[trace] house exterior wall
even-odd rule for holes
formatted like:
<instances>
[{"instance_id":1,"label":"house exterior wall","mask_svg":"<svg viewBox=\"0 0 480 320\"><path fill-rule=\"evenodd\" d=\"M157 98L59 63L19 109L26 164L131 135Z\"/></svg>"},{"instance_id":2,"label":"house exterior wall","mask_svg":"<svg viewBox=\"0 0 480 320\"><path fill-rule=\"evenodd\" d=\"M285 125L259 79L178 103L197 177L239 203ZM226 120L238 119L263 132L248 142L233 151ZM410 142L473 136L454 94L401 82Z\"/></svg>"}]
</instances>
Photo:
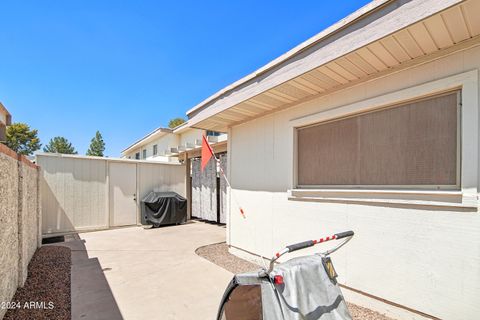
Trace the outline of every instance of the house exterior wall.
<instances>
[{"instance_id":1,"label":"house exterior wall","mask_svg":"<svg viewBox=\"0 0 480 320\"><path fill-rule=\"evenodd\" d=\"M190 143L194 144L196 139L201 139L203 134L204 134L204 130L191 128L179 134L179 145L184 146L185 146L186 143Z\"/></svg>"},{"instance_id":2,"label":"house exterior wall","mask_svg":"<svg viewBox=\"0 0 480 320\"><path fill-rule=\"evenodd\" d=\"M0 142L5 141L6 141L6 127L10 125L11 120L11 116L7 113L2 104L0 102Z\"/></svg>"},{"instance_id":3,"label":"house exterior wall","mask_svg":"<svg viewBox=\"0 0 480 320\"><path fill-rule=\"evenodd\" d=\"M166 150L169 150L169 148L178 146L178 140L179 140L177 135L170 133L168 133L124 155L126 158L131 157L131 159L135 159L135 155L138 151L140 154L140 160L167 162L171 161L169 157L163 155ZM158 154L155 157L153 154L153 145L157 145ZM146 150L146 159L143 158L143 150Z\"/></svg>"},{"instance_id":4,"label":"house exterior wall","mask_svg":"<svg viewBox=\"0 0 480 320\"><path fill-rule=\"evenodd\" d=\"M0 142L2 142L6 141L6 127L4 123L0 122Z\"/></svg>"},{"instance_id":5,"label":"house exterior wall","mask_svg":"<svg viewBox=\"0 0 480 320\"><path fill-rule=\"evenodd\" d=\"M243 219L230 199L227 237L233 253L251 258L251 253L268 257L286 245L346 230L356 231L354 239L334 255L335 266L339 274L339 282L351 288L435 317L447 319L476 319L480 311L480 306L476 301L480 295L480 218L477 208L473 210L460 207L422 206L407 203L398 204L338 201L289 201L289 190L292 186L292 160L293 140L292 121L309 115L326 113L346 105L388 94L472 70L477 74L480 67L480 45L472 48L359 85L232 127L229 132L228 170L233 191L248 218ZM475 102L475 117L462 119L462 125L469 130L462 146L463 152L462 169L468 173L461 176L469 191L478 192L478 114L478 94L467 97ZM405 317L402 310L376 300L362 301L366 297L346 290L347 297L398 317ZM409 318L422 318L418 314L408 313ZM470 203L479 203L475 195ZM480 91L477 81L475 90ZM298 254L310 252L305 250Z\"/></svg>"},{"instance_id":6,"label":"house exterior wall","mask_svg":"<svg viewBox=\"0 0 480 320\"><path fill-rule=\"evenodd\" d=\"M201 140L203 135L205 134L205 130L190 128L184 128L184 129L171 133L166 133L155 139L150 138L142 141L142 146L123 154L123 158L135 159L135 154L140 153L140 160L167 162L178 162L178 157L174 155L165 155L165 152L169 153L171 148L184 147L188 144L190 148L198 147L195 141ZM227 140L227 134L222 134L215 138L215 142L219 142ZM153 153L153 145L157 145L158 154L154 157ZM143 151L146 150L146 158L143 158ZM181 149L180 152L185 150ZM212 140L211 143L214 143Z\"/></svg>"},{"instance_id":7,"label":"house exterior wall","mask_svg":"<svg viewBox=\"0 0 480 320\"><path fill-rule=\"evenodd\" d=\"M17 288L24 285L28 272L28 264L36 250L41 244L41 239L39 235L39 222L41 214L38 196L38 167L0 143L0 249L0 302L10 302ZM0 307L0 319L5 315L6 309Z\"/></svg>"},{"instance_id":8,"label":"house exterior wall","mask_svg":"<svg viewBox=\"0 0 480 320\"><path fill-rule=\"evenodd\" d=\"M166 134L160 138L142 147L142 153L144 151L143 150L147 150L147 156L146 160L154 160L157 158L161 159L162 158L167 158L168 160L168 157L162 156L163 153L173 147L176 147L178 144L178 138L179 137L174 134ZM158 151L158 152L157 156L153 156L153 145L157 145Z\"/></svg>"}]
</instances>

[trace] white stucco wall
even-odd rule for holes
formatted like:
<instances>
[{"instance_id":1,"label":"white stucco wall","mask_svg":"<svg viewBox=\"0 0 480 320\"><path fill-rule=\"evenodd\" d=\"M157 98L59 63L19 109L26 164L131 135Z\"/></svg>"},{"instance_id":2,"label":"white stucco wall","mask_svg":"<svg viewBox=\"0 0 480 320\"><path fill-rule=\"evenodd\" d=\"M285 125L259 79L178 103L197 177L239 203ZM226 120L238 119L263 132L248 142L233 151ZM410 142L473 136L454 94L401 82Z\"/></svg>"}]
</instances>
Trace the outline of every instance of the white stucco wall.
<instances>
[{"instance_id":1,"label":"white stucco wall","mask_svg":"<svg viewBox=\"0 0 480 320\"><path fill-rule=\"evenodd\" d=\"M0 123L4 123L2 124L6 125L6 114L2 111L0 109Z\"/></svg>"},{"instance_id":2,"label":"white stucco wall","mask_svg":"<svg viewBox=\"0 0 480 320\"><path fill-rule=\"evenodd\" d=\"M165 151L170 149L168 148L176 147L178 146L179 138L177 134L168 133L146 144L141 147L130 152L125 155L126 158L131 157L131 159L135 159L135 155L138 151L140 154L140 160L156 161L165 162L171 162L172 160L171 158L163 155ZM155 157L153 154L153 145L157 145L158 153ZM147 155L146 159L143 158L143 150L147 150ZM177 158L173 158L174 161Z\"/></svg>"},{"instance_id":3,"label":"white stucco wall","mask_svg":"<svg viewBox=\"0 0 480 320\"><path fill-rule=\"evenodd\" d=\"M199 129L190 128L179 134L179 145L183 146L187 143L195 143L196 138L197 139L201 139L204 131Z\"/></svg>"},{"instance_id":4,"label":"white stucco wall","mask_svg":"<svg viewBox=\"0 0 480 320\"><path fill-rule=\"evenodd\" d=\"M231 246L253 253L269 257L285 245L319 237L346 230L354 230L356 234L351 242L333 256L340 283L358 290L440 318L449 319L477 319L480 312L480 305L477 300L480 295L480 216L478 212L464 211L460 208L378 204L358 204L339 201L313 202L288 200L287 190L291 188L292 156L291 120L378 96L471 70L480 68L480 48L478 46L401 72L275 113L231 128L229 135L229 174L235 196L243 207L247 218L243 220L232 200L227 234ZM468 120L478 124L478 118ZM479 136L479 131L469 133ZM478 169L478 163L473 163L474 168Z\"/></svg>"},{"instance_id":5,"label":"white stucco wall","mask_svg":"<svg viewBox=\"0 0 480 320\"><path fill-rule=\"evenodd\" d=\"M190 128L186 128L179 132L173 133L166 133L155 139L125 154L123 158L135 159L135 154L140 152L140 160L156 161L163 162L177 162L179 158L172 156L167 156L163 155L166 150L170 150L170 148L175 148L181 146L186 146L188 144L195 146L195 141L201 139L205 131L200 129ZM227 140L227 134L218 135L218 142ZM153 146L158 145L158 153L155 157L153 154ZM143 150L147 150L146 159L143 158Z\"/></svg>"}]
</instances>

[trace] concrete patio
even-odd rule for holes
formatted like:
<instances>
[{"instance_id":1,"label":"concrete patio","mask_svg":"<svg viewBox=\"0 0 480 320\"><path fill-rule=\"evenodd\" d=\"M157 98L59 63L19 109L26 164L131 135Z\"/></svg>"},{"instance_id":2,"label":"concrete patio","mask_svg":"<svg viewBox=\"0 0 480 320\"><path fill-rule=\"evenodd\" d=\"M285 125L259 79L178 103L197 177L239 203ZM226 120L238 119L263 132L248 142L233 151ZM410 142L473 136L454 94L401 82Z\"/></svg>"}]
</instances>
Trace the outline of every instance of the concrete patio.
<instances>
[{"instance_id":1,"label":"concrete patio","mask_svg":"<svg viewBox=\"0 0 480 320\"><path fill-rule=\"evenodd\" d=\"M133 227L79 234L77 239L63 243L72 250L72 319L214 319L220 299L227 284L231 278L232 274L195 254L195 249L205 245L225 241L225 227L197 222L189 222L188 224L156 229L144 229L140 227Z\"/></svg>"}]
</instances>

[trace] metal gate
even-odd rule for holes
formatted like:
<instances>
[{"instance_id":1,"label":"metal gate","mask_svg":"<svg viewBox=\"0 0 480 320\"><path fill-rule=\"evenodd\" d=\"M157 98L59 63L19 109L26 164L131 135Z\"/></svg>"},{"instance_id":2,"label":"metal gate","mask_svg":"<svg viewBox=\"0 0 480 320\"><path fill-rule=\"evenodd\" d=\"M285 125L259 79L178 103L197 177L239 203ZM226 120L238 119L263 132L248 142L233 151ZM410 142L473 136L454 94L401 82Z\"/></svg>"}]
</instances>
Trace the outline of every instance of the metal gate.
<instances>
[{"instance_id":1,"label":"metal gate","mask_svg":"<svg viewBox=\"0 0 480 320\"><path fill-rule=\"evenodd\" d=\"M226 201L227 189L225 180L220 173L220 169L215 161L210 161L205 168L203 172L201 170L201 158L195 158L191 159L192 173L192 217L219 223L226 223L226 215L227 205ZM219 154L219 164L224 170L226 172L227 159L226 154Z\"/></svg>"}]
</instances>

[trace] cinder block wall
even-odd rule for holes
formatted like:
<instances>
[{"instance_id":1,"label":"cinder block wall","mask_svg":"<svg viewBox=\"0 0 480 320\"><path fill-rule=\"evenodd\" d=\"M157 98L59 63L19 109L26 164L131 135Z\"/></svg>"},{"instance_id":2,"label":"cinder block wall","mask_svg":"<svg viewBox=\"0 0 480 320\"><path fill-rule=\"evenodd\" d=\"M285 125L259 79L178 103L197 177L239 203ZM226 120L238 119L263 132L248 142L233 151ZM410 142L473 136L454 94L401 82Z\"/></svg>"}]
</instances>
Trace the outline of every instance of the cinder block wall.
<instances>
[{"instance_id":1,"label":"cinder block wall","mask_svg":"<svg viewBox=\"0 0 480 320\"><path fill-rule=\"evenodd\" d=\"M38 179L39 179L38 167L24 157L17 154L2 144L0 144L0 276L0 302L11 301L17 288L25 283L29 261L41 243L39 230L40 216ZM0 308L0 320L4 315L6 310Z\"/></svg>"},{"instance_id":2,"label":"cinder block wall","mask_svg":"<svg viewBox=\"0 0 480 320\"><path fill-rule=\"evenodd\" d=\"M19 185L21 200L20 198L21 206L19 209L19 214L18 233L20 266L19 269L19 285L23 285L26 279L28 264L39 244L39 210L38 206L39 202L38 193L38 185L39 173L37 167L34 167L22 160L19 164Z\"/></svg>"},{"instance_id":3,"label":"cinder block wall","mask_svg":"<svg viewBox=\"0 0 480 320\"><path fill-rule=\"evenodd\" d=\"M0 151L0 275L0 303L6 301L10 301L14 294L18 285L18 164L17 160L6 154ZM2 318L6 310L0 308L0 318Z\"/></svg>"}]
</instances>

